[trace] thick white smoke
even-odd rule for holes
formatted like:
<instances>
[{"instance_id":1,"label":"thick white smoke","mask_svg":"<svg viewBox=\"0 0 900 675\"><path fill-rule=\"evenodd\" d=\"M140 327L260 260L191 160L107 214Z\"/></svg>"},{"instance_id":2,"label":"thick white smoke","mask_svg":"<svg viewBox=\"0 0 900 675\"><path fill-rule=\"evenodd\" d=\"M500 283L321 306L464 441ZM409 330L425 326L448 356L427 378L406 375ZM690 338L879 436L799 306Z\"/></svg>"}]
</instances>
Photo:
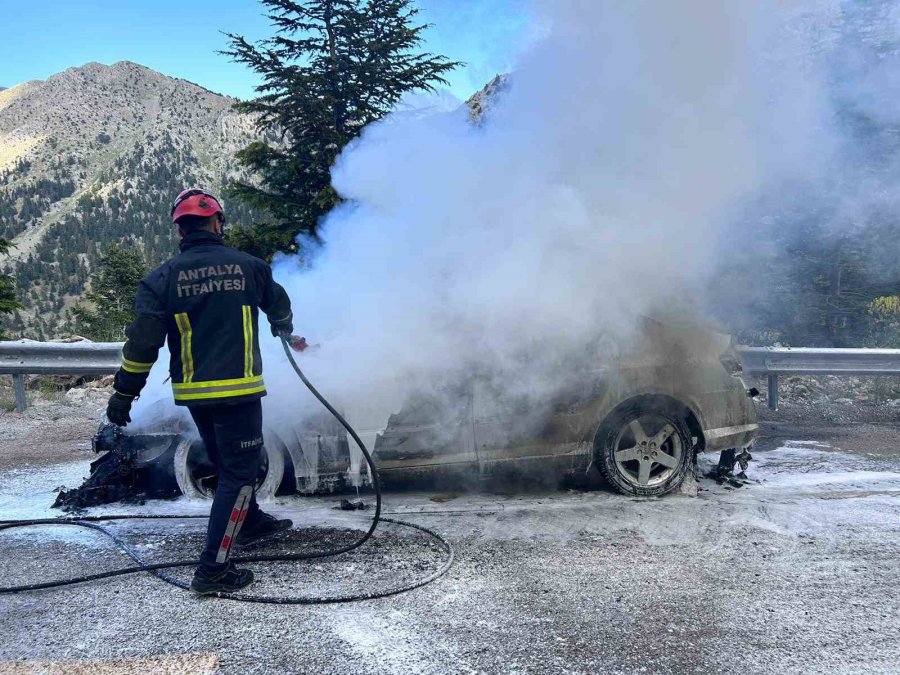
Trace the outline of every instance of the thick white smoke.
<instances>
[{"instance_id":1,"label":"thick white smoke","mask_svg":"<svg viewBox=\"0 0 900 675\"><path fill-rule=\"evenodd\" d=\"M628 337L640 314L667 312L688 319L699 316L696 299L715 271L727 228L742 202L761 188L827 167L835 135L820 65L839 6L811 0L657 1L544 0L532 7L543 36L520 59L507 89L480 125L473 125L463 104L447 113L446 94L426 113L400 113L370 127L344 152L333 171L334 185L347 201L322 223L322 245L299 258L283 257L275 263L275 275L292 296L297 333L322 346L300 356L304 371L363 430L379 431L413 388L441 386L470 371L486 372L508 390L537 399L564 386L570 372L604 358L592 342L603 332ZM261 336L269 395L264 401L268 425L286 432L317 406L294 376L277 341L269 337L262 321ZM161 362L135 411L137 430L175 413Z\"/></svg>"},{"instance_id":2,"label":"thick white smoke","mask_svg":"<svg viewBox=\"0 0 900 675\"><path fill-rule=\"evenodd\" d=\"M323 246L306 265L291 257L278 260L274 272L292 296L298 332L323 347L303 357L306 369L323 390L378 427L412 387L443 380L457 369L487 368L505 375L509 387L539 394L564 376L559 365L603 330L628 334L639 313L685 305L713 269L721 226L737 202L762 184L827 158L829 120L810 37L834 11L820 3L750 0L723 3L706 0L656 1L547 0L534 8L546 36L522 57L507 90L481 126L472 125L465 110L421 116L399 115L372 126L344 152L333 171L334 184L346 201L322 225ZM266 356L270 419L297 419L291 411L298 388L272 342Z\"/></svg>"}]
</instances>

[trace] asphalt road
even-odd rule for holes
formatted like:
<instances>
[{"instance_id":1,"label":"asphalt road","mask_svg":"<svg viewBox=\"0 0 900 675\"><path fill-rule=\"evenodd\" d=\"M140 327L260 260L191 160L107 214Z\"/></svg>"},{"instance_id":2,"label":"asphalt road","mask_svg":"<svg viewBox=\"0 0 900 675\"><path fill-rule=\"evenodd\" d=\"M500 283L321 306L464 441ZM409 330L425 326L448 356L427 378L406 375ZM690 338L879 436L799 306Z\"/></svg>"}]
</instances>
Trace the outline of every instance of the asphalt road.
<instances>
[{"instance_id":1,"label":"asphalt road","mask_svg":"<svg viewBox=\"0 0 900 675\"><path fill-rule=\"evenodd\" d=\"M900 454L894 449L900 434L890 425L851 425L829 435L819 424L767 423L750 471L753 485L731 491L704 479L699 495L635 501L607 492L547 492L518 495L406 493L388 495L386 510L444 533L456 548L457 563L445 577L415 592L380 600L329 606L268 606L198 598L144 574L65 589L0 597L0 672L77 672L76 661L86 672L359 673L900 673ZM275 564L255 567L260 579L253 592L303 595L378 587L425 574L440 563L441 553L423 537L389 526L377 534L376 545L338 559L305 565ZM126 563L100 536L57 527L0 534L0 579L4 585L116 567ZM52 499L52 489L83 474L84 462L45 465L38 470L8 469L0 473L0 517L36 516ZM202 534L202 521L117 524L117 531L153 559L193 556ZM346 528L364 525L364 515L335 513L332 500L286 500L270 507L329 540L347 536ZM275 545L284 548L316 545L309 533L293 532ZM180 502L132 507L136 510L181 511L203 507Z\"/></svg>"}]
</instances>

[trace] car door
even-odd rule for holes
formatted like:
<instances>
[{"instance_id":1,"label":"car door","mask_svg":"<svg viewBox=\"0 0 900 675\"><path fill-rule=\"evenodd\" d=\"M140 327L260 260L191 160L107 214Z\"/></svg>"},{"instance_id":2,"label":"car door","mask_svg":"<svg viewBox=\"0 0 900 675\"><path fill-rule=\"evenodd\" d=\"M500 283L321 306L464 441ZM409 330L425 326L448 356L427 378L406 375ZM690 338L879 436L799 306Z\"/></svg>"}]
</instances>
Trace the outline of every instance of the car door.
<instances>
[{"instance_id":1,"label":"car door","mask_svg":"<svg viewBox=\"0 0 900 675\"><path fill-rule=\"evenodd\" d=\"M524 459L582 454L589 451L587 439L593 432L596 423L585 415L585 410L602 395L607 385L603 370L584 372L561 387L549 390L542 395L534 395L534 392L518 393L484 378L473 380L473 423L476 453L483 471L493 463Z\"/></svg>"},{"instance_id":2,"label":"car door","mask_svg":"<svg viewBox=\"0 0 900 675\"><path fill-rule=\"evenodd\" d=\"M476 463L476 458L472 421L472 390L470 380L448 386L437 387L433 390L419 392L410 396L398 412L390 416L386 428L377 438L375 444L375 456L380 470L386 470L469 463Z\"/></svg>"}]
</instances>

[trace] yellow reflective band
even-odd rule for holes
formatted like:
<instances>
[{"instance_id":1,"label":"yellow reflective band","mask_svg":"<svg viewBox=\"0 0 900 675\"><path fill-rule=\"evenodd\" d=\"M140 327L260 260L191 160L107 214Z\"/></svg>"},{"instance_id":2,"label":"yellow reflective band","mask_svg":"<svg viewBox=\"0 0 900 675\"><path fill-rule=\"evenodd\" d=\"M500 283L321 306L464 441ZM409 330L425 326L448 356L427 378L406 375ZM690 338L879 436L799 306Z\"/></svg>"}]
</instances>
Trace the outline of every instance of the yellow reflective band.
<instances>
[{"instance_id":1,"label":"yellow reflective band","mask_svg":"<svg viewBox=\"0 0 900 675\"><path fill-rule=\"evenodd\" d=\"M261 385L250 389L245 389L221 391L186 393L174 392L175 401L215 399L248 395L263 392L265 391L265 385Z\"/></svg>"},{"instance_id":2,"label":"yellow reflective band","mask_svg":"<svg viewBox=\"0 0 900 675\"><path fill-rule=\"evenodd\" d=\"M253 376L253 335L252 312L250 305L242 305L243 325L244 347L244 375L246 379Z\"/></svg>"},{"instance_id":3,"label":"yellow reflective band","mask_svg":"<svg viewBox=\"0 0 900 675\"><path fill-rule=\"evenodd\" d=\"M188 383L172 383L173 389L177 391L184 391L217 387L229 387L239 385L254 385L263 383L263 375L258 375L248 378L242 378L219 380L194 382Z\"/></svg>"},{"instance_id":4,"label":"yellow reflective band","mask_svg":"<svg viewBox=\"0 0 900 675\"><path fill-rule=\"evenodd\" d=\"M190 322L187 313L180 313L175 315L175 320L181 336L181 357L183 368L183 382L188 383L192 381L194 370L194 366L191 348L192 336L192 331Z\"/></svg>"},{"instance_id":5,"label":"yellow reflective band","mask_svg":"<svg viewBox=\"0 0 900 675\"><path fill-rule=\"evenodd\" d=\"M172 383L175 400L179 401L236 397L265 392L265 387L262 376L255 377L187 383Z\"/></svg>"},{"instance_id":6,"label":"yellow reflective band","mask_svg":"<svg viewBox=\"0 0 900 675\"><path fill-rule=\"evenodd\" d=\"M142 374L149 373L154 363L145 363L132 361L123 357L121 365L122 369L129 373Z\"/></svg>"}]
</instances>

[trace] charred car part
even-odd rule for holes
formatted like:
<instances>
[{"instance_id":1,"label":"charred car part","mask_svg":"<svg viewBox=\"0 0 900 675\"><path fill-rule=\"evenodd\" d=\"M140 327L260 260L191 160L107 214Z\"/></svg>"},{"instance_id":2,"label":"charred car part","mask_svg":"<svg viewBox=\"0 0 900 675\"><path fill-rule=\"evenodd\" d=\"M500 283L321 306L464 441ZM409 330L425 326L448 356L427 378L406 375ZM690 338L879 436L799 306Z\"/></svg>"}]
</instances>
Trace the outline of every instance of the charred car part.
<instances>
[{"instance_id":1,"label":"charred car part","mask_svg":"<svg viewBox=\"0 0 900 675\"><path fill-rule=\"evenodd\" d=\"M101 456L90 464L90 475L79 488L60 491L53 506L68 512L100 504L123 501L141 502L146 499L174 498L180 494L174 475L174 466L171 460L181 440L176 434L146 434L135 436L127 435L116 425L104 424L92 439L92 450Z\"/></svg>"},{"instance_id":2,"label":"charred car part","mask_svg":"<svg viewBox=\"0 0 900 675\"><path fill-rule=\"evenodd\" d=\"M192 499L210 499L214 495L217 482L215 463L209 456L202 442L175 432L131 433L111 424L102 425L92 440L92 450L101 456L90 465L90 475L80 487L60 492L53 506L68 511L114 502L140 502L145 499L172 498L182 495ZM350 453L346 433L327 414L317 413L308 416L301 424L286 431L264 430L264 443L256 486L258 498L266 499L275 495L297 492L303 494L327 494L366 481L366 473L354 482L350 478Z\"/></svg>"},{"instance_id":3,"label":"charred car part","mask_svg":"<svg viewBox=\"0 0 900 675\"><path fill-rule=\"evenodd\" d=\"M752 456L747 448L742 448L739 454L734 448L722 451L717 466L705 475L715 480L721 485L727 484L728 486L739 488L751 482L747 479L746 471L752 458ZM739 466L741 470L735 474L735 468Z\"/></svg>"}]
</instances>

